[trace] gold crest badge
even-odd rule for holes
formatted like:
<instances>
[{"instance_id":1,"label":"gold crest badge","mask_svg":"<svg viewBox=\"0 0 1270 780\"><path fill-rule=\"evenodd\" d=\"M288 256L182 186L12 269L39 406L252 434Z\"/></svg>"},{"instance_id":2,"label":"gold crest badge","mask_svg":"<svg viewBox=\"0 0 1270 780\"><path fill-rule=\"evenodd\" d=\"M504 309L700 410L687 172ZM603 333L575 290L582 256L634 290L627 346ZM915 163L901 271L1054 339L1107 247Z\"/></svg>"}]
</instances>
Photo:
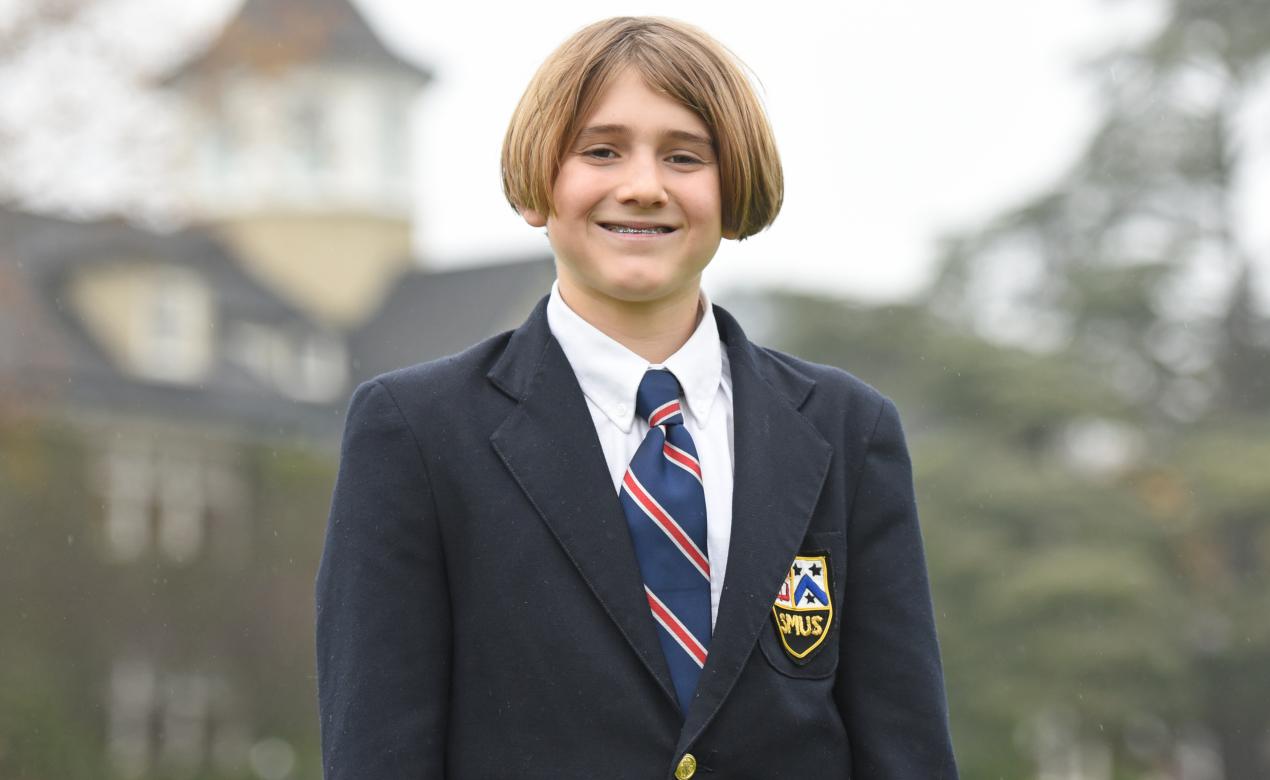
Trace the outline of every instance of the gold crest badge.
<instances>
[{"instance_id":1,"label":"gold crest badge","mask_svg":"<svg viewBox=\"0 0 1270 780\"><path fill-rule=\"evenodd\" d=\"M821 646L829 632L833 617L832 591L827 554L795 557L773 605L773 617L778 636L787 654L798 664L806 663Z\"/></svg>"}]
</instances>

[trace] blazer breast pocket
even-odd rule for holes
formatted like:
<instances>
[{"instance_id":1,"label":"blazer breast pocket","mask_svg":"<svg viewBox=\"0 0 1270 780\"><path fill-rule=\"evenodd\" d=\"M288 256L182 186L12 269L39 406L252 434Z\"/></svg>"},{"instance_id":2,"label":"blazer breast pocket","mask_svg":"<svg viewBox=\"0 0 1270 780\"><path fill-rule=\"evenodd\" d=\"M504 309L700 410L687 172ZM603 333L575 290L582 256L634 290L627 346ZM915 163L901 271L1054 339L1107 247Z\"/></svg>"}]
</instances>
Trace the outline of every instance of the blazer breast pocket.
<instances>
[{"instance_id":1,"label":"blazer breast pocket","mask_svg":"<svg viewBox=\"0 0 1270 780\"><path fill-rule=\"evenodd\" d=\"M836 531L810 532L792 561L772 605L767 622L760 634L759 643L768 662L777 672L793 678L816 679L829 677L835 673L839 660L842 597L845 589L845 549L843 533Z\"/></svg>"}]
</instances>

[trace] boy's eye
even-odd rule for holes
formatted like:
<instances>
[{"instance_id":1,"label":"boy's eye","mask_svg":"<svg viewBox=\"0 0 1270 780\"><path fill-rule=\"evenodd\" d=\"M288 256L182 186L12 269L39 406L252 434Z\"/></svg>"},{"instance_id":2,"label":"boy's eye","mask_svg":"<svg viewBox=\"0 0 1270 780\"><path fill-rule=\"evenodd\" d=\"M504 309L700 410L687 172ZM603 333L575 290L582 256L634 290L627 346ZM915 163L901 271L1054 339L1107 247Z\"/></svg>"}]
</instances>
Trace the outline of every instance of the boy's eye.
<instances>
[{"instance_id":1,"label":"boy's eye","mask_svg":"<svg viewBox=\"0 0 1270 780\"><path fill-rule=\"evenodd\" d=\"M603 147L598 147L596 148L588 149L581 152L585 156L592 157L598 159L613 159L616 155L616 151L612 149Z\"/></svg>"},{"instance_id":2,"label":"boy's eye","mask_svg":"<svg viewBox=\"0 0 1270 780\"><path fill-rule=\"evenodd\" d=\"M701 164L703 161L695 156L687 154L676 154L671 156L667 159L673 164L682 165L692 165Z\"/></svg>"}]
</instances>

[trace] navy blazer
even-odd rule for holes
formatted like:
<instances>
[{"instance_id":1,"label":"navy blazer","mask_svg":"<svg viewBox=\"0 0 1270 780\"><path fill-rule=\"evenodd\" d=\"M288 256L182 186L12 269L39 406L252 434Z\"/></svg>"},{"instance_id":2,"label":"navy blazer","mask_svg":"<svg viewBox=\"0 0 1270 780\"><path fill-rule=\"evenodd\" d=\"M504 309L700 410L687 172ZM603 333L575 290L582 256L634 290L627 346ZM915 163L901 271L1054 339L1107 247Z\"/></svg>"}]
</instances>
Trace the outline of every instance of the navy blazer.
<instances>
[{"instance_id":1,"label":"navy blazer","mask_svg":"<svg viewBox=\"0 0 1270 780\"><path fill-rule=\"evenodd\" d=\"M681 713L649 611L626 523L585 400L568 361L548 329L545 297L522 326L451 357L385 374L359 387L351 400L317 587L317 664L323 759L327 779L670 778L685 752L693 754L702 778L956 779L941 670L907 451L895 407L876 391L839 369L810 363L751 344L726 310L714 307L733 383L735 470L732 529L726 576L708 658L692 705ZM804 660L792 657L778 636L772 603L796 555L827 554L833 611L824 643Z\"/></svg>"}]
</instances>

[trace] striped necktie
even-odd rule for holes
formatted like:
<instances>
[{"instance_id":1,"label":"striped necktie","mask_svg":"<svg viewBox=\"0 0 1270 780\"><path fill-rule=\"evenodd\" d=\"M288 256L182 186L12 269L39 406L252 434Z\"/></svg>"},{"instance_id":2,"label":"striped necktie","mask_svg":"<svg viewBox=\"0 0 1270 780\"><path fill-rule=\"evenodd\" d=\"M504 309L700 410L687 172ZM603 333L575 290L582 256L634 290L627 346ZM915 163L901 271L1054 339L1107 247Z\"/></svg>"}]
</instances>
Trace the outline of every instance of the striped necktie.
<instances>
[{"instance_id":1,"label":"striped necktie","mask_svg":"<svg viewBox=\"0 0 1270 780\"><path fill-rule=\"evenodd\" d=\"M705 663L711 632L710 567L707 554L705 497L697 451L685 426L678 381L669 370L647 370L637 391L636 412L649 423L649 430L626 470L619 495L628 523L650 608L682 711L686 713Z\"/></svg>"}]
</instances>

